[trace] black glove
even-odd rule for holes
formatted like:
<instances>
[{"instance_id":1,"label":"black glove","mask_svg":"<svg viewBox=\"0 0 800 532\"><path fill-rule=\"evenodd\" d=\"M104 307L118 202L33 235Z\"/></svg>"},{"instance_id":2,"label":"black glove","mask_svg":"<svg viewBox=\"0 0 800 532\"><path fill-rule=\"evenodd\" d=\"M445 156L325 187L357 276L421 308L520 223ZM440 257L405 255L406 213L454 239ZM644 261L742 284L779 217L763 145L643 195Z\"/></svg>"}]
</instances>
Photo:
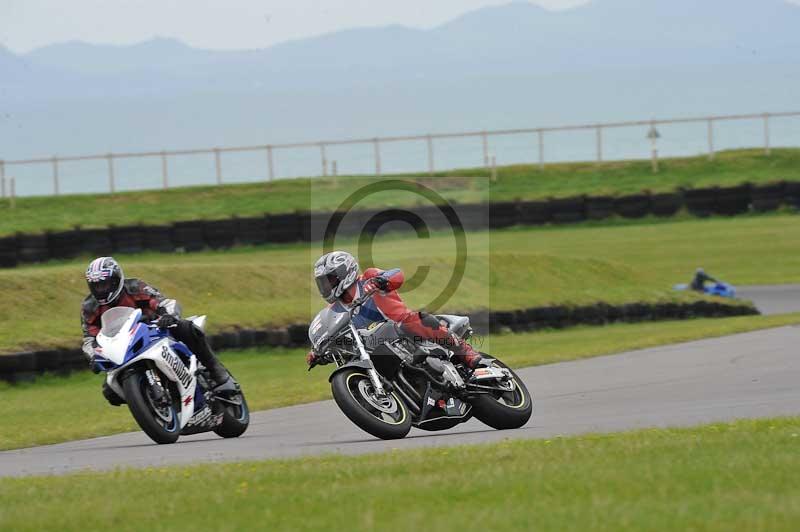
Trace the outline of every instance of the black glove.
<instances>
[{"instance_id":1,"label":"black glove","mask_svg":"<svg viewBox=\"0 0 800 532\"><path fill-rule=\"evenodd\" d=\"M389 284L389 280L384 277L378 276L373 278L368 279L364 286L367 293L370 293L378 290L383 292L387 290Z\"/></svg>"},{"instance_id":2,"label":"black glove","mask_svg":"<svg viewBox=\"0 0 800 532\"><path fill-rule=\"evenodd\" d=\"M174 316L169 314L165 314L159 318L156 324L158 328L164 329L173 328L178 325L179 319Z\"/></svg>"},{"instance_id":3,"label":"black glove","mask_svg":"<svg viewBox=\"0 0 800 532\"><path fill-rule=\"evenodd\" d=\"M306 361L308 365L308 369L309 371L313 368L318 365L326 365L332 362L328 356L315 354L313 351L309 351L306 357Z\"/></svg>"},{"instance_id":4,"label":"black glove","mask_svg":"<svg viewBox=\"0 0 800 532\"><path fill-rule=\"evenodd\" d=\"M93 355L90 360L90 367L91 371L95 374L99 374L102 370L101 366L99 365L97 361L97 356Z\"/></svg>"}]
</instances>

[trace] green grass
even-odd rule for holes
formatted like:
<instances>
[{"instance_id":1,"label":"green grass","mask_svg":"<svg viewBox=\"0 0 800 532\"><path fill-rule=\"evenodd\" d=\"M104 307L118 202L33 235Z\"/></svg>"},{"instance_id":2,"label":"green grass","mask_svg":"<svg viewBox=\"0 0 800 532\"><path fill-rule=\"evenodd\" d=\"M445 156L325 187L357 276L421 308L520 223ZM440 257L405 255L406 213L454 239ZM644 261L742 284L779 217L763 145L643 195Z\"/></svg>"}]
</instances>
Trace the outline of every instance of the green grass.
<instances>
[{"instance_id":1,"label":"green grass","mask_svg":"<svg viewBox=\"0 0 800 532\"><path fill-rule=\"evenodd\" d=\"M560 227L469 233L465 277L445 309L471 312L477 308L512 309L552 304L620 303L636 301L689 300L697 296L671 291L672 284L687 281L698 265L736 285L800 282L800 225L792 214L760 217L698 220L620 226ZM307 321L322 305L311 280L311 265L322 249L311 244L188 254L118 256L130 277L141 277L182 302L187 313L208 313L212 331L233 326L256 326ZM86 291L83 275L87 259L0 271L0 292L14 302L14 312L0 314L0 352L58 345L78 345L80 334L78 324L80 303ZM377 265L384 267L400 266L409 274L421 265L432 267L424 286L403 294L412 307L427 306L432 295L447 285L454 262L453 244L446 235L435 235L426 240L393 235L376 241L372 254ZM47 311L47 326L35 318ZM356 247L345 242L336 245L355 251Z\"/></svg>"},{"instance_id":2,"label":"green grass","mask_svg":"<svg viewBox=\"0 0 800 532\"><path fill-rule=\"evenodd\" d=\"M375 182L375 177L361 177L330 179L299 179L253 184L122 193L114 195L78 195L55 197L18 198L15 210L11 210L7 201L0 200L0 236L17 232L35 233L47 230L63 230L78 225L86 227L104 226L111 222L117 225L167 223L180 220L225 218L232 216L252 216L268 213L334 209L354 189ZM585 194L628 194L644 190L667 191L682 187L701 187L713 185L731 185L746 182L761 183L780 180L800 180L800 149L777 149L768 157L760 150L738 150L718 153L713 162L703 156L662 160L660 173L653 175L649 161L633 161L597 163L568 163L548 165L544 171L533 165L516 165L499 168L497 183L489 183L486 169L469 169L438 173L433 177L419 178L423 183L436 189L447 200L464 203L557 197ZM386 197L375 196L366 201L363 206L386 205ZM389 204L409 204L409 199L389 201Z\"/></svg>"},{"instance_id":3,"label":"green grass","mask_svg":"<svg viewBox=\"0 0 800 532\"><path fill-rule=\"evenodd\" d=\"M352 457L331 456L286 460L159 468L0 480L0 528L7 530L141 530L144 518L149 530L582 530L796 530L800 514L800 462L796 459L800 436L800 417L712 424L688 429L650 429L618 434L581 436L543 440L511 440L489 445L440 448ZM142 509L153 509L150 519Z\"/></svg>"},{"instance_id":4,"label":"green grass","mask_svg":"<svg viewBox=\"0 0 800 532\"><path fill-rule=\"evenodd\" d=\"M126 406L115 408L108 405L99 393L103 377L84 372L65 377L48 376L28 384L14 385L0 384L0 417L11 430L0 431L0 449L24 447L138 430ZM757 329L800 323L799 315L714 319L659 323L630 324L516 335L499 335L475 343L477 347L493 354L515 367L524 367L576 359L703 338L739 333ZM331 369L323 367L307 373L303 357L305 350L251 350L224 354L222 359L241 382L253 411L331 398L327 378Z\"/></svg>"}]
</instances>

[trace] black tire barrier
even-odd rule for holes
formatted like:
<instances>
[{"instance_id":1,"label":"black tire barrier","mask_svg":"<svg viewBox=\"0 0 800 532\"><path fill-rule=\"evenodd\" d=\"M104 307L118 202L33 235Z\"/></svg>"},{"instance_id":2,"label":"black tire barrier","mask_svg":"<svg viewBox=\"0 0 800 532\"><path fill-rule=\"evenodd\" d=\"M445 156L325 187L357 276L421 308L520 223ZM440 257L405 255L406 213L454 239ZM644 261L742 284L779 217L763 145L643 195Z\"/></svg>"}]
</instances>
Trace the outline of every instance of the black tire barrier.
<instances>
[{"instance_id":1,"label":"black tire barrier","mask_svg":"<svg viewBox=\"0 0 800 532\"><path fill-rule=\"evenodd\" d=\"M238 242L243 245L259 245L267 243L268 233L267 235L268 219L264 216L259 217L245 218L235 218L236 233Z\"/></svg>"},{"instance_id":2,"label":"black tire barrier","mask_svg":"<svg viewBox=\"0 0 800 532\"><path fill-rule=\"evenodd\" d=\"M294 324L287 327L288 339L287 347L300 346L305 346L308 342L308 324Z\"/></svg>"},{"instance_id":3,"label":"black tire barrier","mask_svg":"<svg viewBox=\"0 0 800 532\"><path fill-rule=\"evenodd\" d=\"M543 225L552 222L552 209L550 203L546 201L521 201L518 207L520 225Z\"/></svg>"},{"instance_id":4,"label":"black tire barrier","mask_svg":"<svg viewBox=\"0 0 800 532\"><path fill-rule=\"evenodd\" d=\"M122 253L127 254L139 253L144 250L143 241L143 234L146 230L141 226L111 226L109 231L114 253L118 254Z\"/></svg>"},{"instance_id":5,"label":"black tire barrier","mask_svg":"<svg viewBox=\"0 0 800 532\"><path fill-rule=\"evenodd\" d=\"M586 197L586 216L588 220L601 220L609 218L615 214L614 197L609 196Z\"/></svg>"},{"instance_id":6,"label":"black tire barrier","mask_svg":"<svg viewBox=\"0 0 800 532\"><path fill-rule=\"evenodd\" d=\"M271 329L267 331L267 342L265 345L273 347L285 347L290 345L290 339L288 329L282 328L284 329Z\"/></svg>"},{"instance_id":7,"label":"black tire barrier","mask_svg":"<svg viewBox=\"0 0 800 532\"><path fill-rule=\"evenodd\" d=\"M17 266L19 261L17 254L17 241L16 237L5 237L0 239L0 267L7 268L12 268Z\"/></svg>"},{"instance_id":8,"label":"black tire barrier","mask_svg":"<svg viewBox=\"0 0 800 532\"><path fill-rule=\"evenodd\" d=\"M777 210L783 202L785 190L785 182L757 186L753 186L751 194L752 209L757 212L767 212Z\"/></svg>"},{"instance_id":9,"label":"black tire barrier","mask_svg":"<svg viewBox=\"0 0 800 532\"><path fill-rule=\"evenodd\" d=\"M278 243L289 243L301 241L303 237L304 229L303 220L299 214L295 213L293 214L280 214L268 216L267 241Z\"/></svg>"},{"instance_id":10,"label":"black tire barrier","mask_svg":"<svg viewBox=\"0 0 800 532\"><path fill-rule=\"evenodd\" d=\"M686 207L691 214L698 217L707 217L713 214L715 209L715 199L716 191L712 188L708 189L689 189L684 192Z\"/></svg>"},{"instance_id":11,"label":"black tire barrier","mask_svg":"<svg viewBox=\"0 0 800 532\"><path fill-rule=\"evenodd\" d=\"M156 226L147 226L142 228L142 247L146 250L162 252L167 253L175 250L175 246L172 240L172 227L168 225L160 225Z\"/></svg>"},{"instance_id":12,"label":"black tire barrier","mask_svg":"<svg viewBox=\"0 0 800 532\"><path fill-rule=\"evenodd\" d=\"M491 313L485 310L470 313L470 319L473 330L480 334L488 334L490 327L490 323Z\"/></svg>"},{"instance_id":13,"label":"black tire barrier","mask_svg":"<svg viewBox=\"0 0 800 532\"><path fill-rule=\"evenodd\" d=\"M426 205L424 206L415 207L412 212L418 215L425 223L430 230L446 230L450 229L450 224L447 218L440 210L438 206L434 205ZM458 204L453 204L454 211L461 218L458 211L459 207ZM462 218L462 225L464 222Z\"/></svg>"},{"instance_id":14,"label":"black tire barrier","mask_svg":"<svg viewBox=\"0 0 800 532\"><path fill-rule=\"evenodd\" d=\"M453 209L465 231L475 231L484 230L489 226L490 220L489 205L482 203L480 204L457 204L453 205Z\"/></svg>"},{"instance_id":15,"label":"black tire barrier","mask_svg":"<svg viewBox=\"0 0 800 532\"><path fill-rule=\"evenodd\" d=\"M83 255L90 255L96 257L112 255L113 251L113 246L110 235L110 231L106 229L83 229L80 245L80 253Z\"/></svg>"},{"instance_id":16,"label":"black tire barrier","mask_svg":"<svg viewBox=\"0 0 800 532\"><path fill-rule=\"evenodd\" d=\"M574 197L558 199L550 199L549 204L552 221L556 223L574 223L586 220L585 203L585 197L581 196L579 197Z\"/></svg>"},{"instance_id":17,"label":"black tire barrier","mask_svg":"<svg viewBox=\"0 0 800 532\"><path fill-rule=\"evenodd\" d=\"M309 213L308 217L304 218L302 241L306 242L323 240L326 229L332 218L336 216L336 213L326 212L316 212L312 213Z\"/></svg>"},{"instance_id":18,"label":"black tire barrier","mask_svg":"<svg viewBox=\"0 0 800 532\"><path fill-rule=\"evenodd\" d=\"M714 213L719 215L732 216L748 212L750 204L751 192L751 186L747 184L731 187L715 188Z\"/></svg>"},{"instance_id":19,"label":"black tire barrier","mask_svg":"<svg viewBox=\"0 0 800 532\"><path fill-rule=\"evenodd\" d=\"M790 206L794 207L796 209L800 210L800 182L787 182L785 185L785 203Z\"/></svg>"},{"instance_id":20,"label":"black tire barrier","mask_svg":"<svg viewBox=\"0 0 800 532\"><path fill-rule=\"evenodd\" d=\"M239 348L245 349L252 347L256 345L256 331L252 329L240 329L239 332Z\"/></svg>"},{"instance_id":21,"label":"black tire barrier","mask_svg":"<svg viewBox=\"0 0 800 532\"><path fill-rule=\"evenodd\" d=\"M220 249L229 248L236 244L237 237L236 230L237 222L233 219L206 221L203 225L203 239L207 247L214 249Z\"/></svg>"},{"instance_id":22,"label":"black tire barrier","mask_svg":"<svg viewBox=\"0 0 800 532\"><path fill-rule=\"evenodd\" d=\"M184 222L177 222L172 225L172 240L175 246L176 250L180 250L190 252L203 250L205 247L203 225L203 221L188 221Z\"/></svg>"},{"instance_id":23,"label":"black tire barrier","mask_svg":"<svg viewBox=\"0 0 800 532\"><path fill-rule=\"evenodd\" d=\"M368 209L364 210L353 210L348 213L340 227L343 235L355 236L361 234L366 234L367 230L367 226L372 219L376 217L380 218L382 216L381 211L385 209Z\"/></svg>"},{"instance_id":24,"label":"black tire barrier","mask_svg":"<svg viewBox=\"0 0 800 532\"><path fill-rule=\"evenodd\" d=\"M489 215L489 225L490 229L495 229L511 227L519 224L520 220L520 215L517 203L509 202L491 203L488 205Z\"/></svg>"},{"instance_id":25,"label":"black tire barrier","mask_svg":"<svg viewBox=\"0 0 800 532\"><path fill-rule=\"evenodd\" d=\"M47 238L50 257L56 258L73 258L81 254L82 246L82 231L78 230L70 230L70 231L47 233Z\"/></svg>"},{"instance_id":26,"label":"black tire barrier","mask_svg":"<svg viewBox=\"0 0 800 532\"><path fill-rule=\"evenodd\" d=\"M489 314L489 327L490 331L499 331L505 329L511 330L512 331L516 329L518 324L517 317L514 312L494 312Z\"/></svg>"},{"instance_id":27,"label":"black tire barrier","mask_svg":"<svg viewBox=\"0 0 800 532\"><path fill-rule=\"evenodd\" d=\"M670 217L675 215L684 205L684 196L680 193L659 193L651 196L651 211L655 216L664 217Z\"/></svg>"},{"instance_id":28,"label":"black tire barrier","mask_svg":"<svg viewBox=\"0 0 800 532\"><path fill-rule=\"evenodd\" d=\"M423 229L423 227L428 227L425 219L421 217L418 213L405 209L385 209L376 212L371 216L365 220L362 232L363 234L376 235L379 231L401 233L414 233L415 228Z\"/></svg>"},{"instance_id":29,"label":"black tire barrier","mask_svg":"<svg viewBox=\"0 0 800 532\"><path fill-rule=\"evenodd\" d=\"M33 263L44 262L51 259L50 251L48 245L47 236L43 234L17 234L17 256L20 263Z\"/></svg>"},{"instance_id":30,"label":"black tire barrier","mask_svg":"<svg viewBox=\"0 0 800 532\"><path fill-rule=\"evenodd\" d=\"M144 251L200 251L207 248L224 249L238 244L245 245L321 240L327 228L338 225L336 235L355 236L365 230L372 233L391 219L405 223L389 224L390 228L399 229L409 228L420 218L431 229L448 228L449 223L436 206L429 206L387 210L375 209L353 211L349 213L293 213L208 221L203 220L175 222L171 225L111 227L103 229L81 229L43 234L18 234L14 237L4 237L0 257L0 268L85 255L100 256L115 253L138 253ZM693 189L671 193L649 194L645 193L616 197L605 196L552 199L545 201L523 201L481 204L451 204L466 231L508 227L516 225L531 226L553 223L562 224L605 219L615 215L627 218L640 218L649 214L662 217L673 216L684 207L694 216L726 215L731 216L752 210L758 212L773 211L786 204L800 210L800 182L780 182L755 186L747 184L732 187Z\"/></svg>"},{"instance_id":31,"label":"black tire barrier","mask_svg":"<svg viewBox=\"0 0 800 532\"><path fill-rule=\"evenodd\" d=\"M499 312L478 311L469 313L473 329L480 335L489 333L534 331L548 329L560 329L584 325L602 325L619 322L633 323L647 321L658 321L699 318L718 318L760 314L753 306L704 300L691 303L677 303L673 302L651 303L636 302L622 305L612 305L602 302L580 306L551 306ZM63 373L89 368L81 349L56 348L47 350L0 355L0 380L15 382L31 379L37 375L48 372ZM250 329L241 329L225 331L209 336L209 341L214 350L228 350L258 347L278 347L293 348L307 346L307 324L293 324L282 328Z\"/></svg>"},{"instance_id":32,"label":"black tire barrier","mask_svg":"<svg viewBox=\"0 0 800 532\"><path fill-rule=\"evenodd\" d=\"M614 213L625 218L641 218L646 216L652 212L651 207L651 202L649 194L636 194L632 195L622 196L614 199Z\"/></svg>"}]
</instances>

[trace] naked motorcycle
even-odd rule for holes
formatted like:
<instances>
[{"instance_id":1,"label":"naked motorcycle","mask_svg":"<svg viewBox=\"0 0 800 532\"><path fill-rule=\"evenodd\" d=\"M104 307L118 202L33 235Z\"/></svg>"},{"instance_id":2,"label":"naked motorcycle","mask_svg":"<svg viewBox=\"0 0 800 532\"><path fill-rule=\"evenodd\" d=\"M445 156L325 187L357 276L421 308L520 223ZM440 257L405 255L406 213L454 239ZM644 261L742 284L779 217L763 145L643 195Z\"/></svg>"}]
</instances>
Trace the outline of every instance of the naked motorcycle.
<instances>
[{"instance_id":1,"label":"naked motorcycle","mask_svg":"<svg viewBox=\"0 0 800 532\"><path fill-rule=\"evenodd\" d=\"M497 430L519 428L526 424L533 413L533 399L522 380L507 366L498 359L482 353L483 359L477 368L470 369L452 359L452 351L445 345L410 337L402 331L399 325L389 320L373 323L368 329L356 329L352 317L372 294L368 294L343 311L332 306L321 310L309 326L309 336L316 358L313 366L333 362L336 367L329 379L335 401L343 413L362 430L380 439L397 439L405 437L412 427L432 431L447 430L474 417ZM468 340L473 333L468 316L438 315L439 322L459 337Z\"/></svg>"}]
</instances>

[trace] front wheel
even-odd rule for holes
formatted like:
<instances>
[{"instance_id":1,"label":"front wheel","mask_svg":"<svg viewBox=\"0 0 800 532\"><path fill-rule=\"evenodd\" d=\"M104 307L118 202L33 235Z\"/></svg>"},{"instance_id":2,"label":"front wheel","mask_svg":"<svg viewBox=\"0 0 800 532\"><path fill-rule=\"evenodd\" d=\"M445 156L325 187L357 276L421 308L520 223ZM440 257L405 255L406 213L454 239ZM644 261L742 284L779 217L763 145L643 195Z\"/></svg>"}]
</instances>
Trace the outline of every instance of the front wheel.
<instances>
[{"instance_id":1,"label":"front wheel","mask_svg":"<svg viewBox=\"0 0 800 532\"><path fill-rule=\"evenodd\" d=\"M331 380L332 393L337 404L343 413L355 424L361 429L374 436L385 440L394 439L400 439L406 436L411 428L411 418L403 401L393 392L384 397L376 396L370 377L360 368L349 368L336 373Z\"/></svg>"},{"instance_id":2,"label":"front wheel","mask_svg":"<svg viewBox=\"0 0 800 532\"><path fill-rule=\"evenodd\" d=\"M143 369L131 373L123 380L122 384L126 402L134 418L143 431L155 442L159 444L168 444L176 442L180 433L180 420L176 403L168 388L162 388L158 382L151 385ZM161 382L167 382L166 378L159 375Z\"/></svg>"},{"instance_id":3,"label":"front wheel","mask_svg":"<svg viewBox=\"0 0 800 532\"><path fill-rule=\"evenodd\" d=\"M477 396L470 400L473 407L473 416L492 428L500 430L520 428L528 422L533 412L533 399L522 380L507 366L495 358L491 364L510 370L512 379L505 383L496 383L499 389L495 392Z\"/></svg>"}]
</instances>

